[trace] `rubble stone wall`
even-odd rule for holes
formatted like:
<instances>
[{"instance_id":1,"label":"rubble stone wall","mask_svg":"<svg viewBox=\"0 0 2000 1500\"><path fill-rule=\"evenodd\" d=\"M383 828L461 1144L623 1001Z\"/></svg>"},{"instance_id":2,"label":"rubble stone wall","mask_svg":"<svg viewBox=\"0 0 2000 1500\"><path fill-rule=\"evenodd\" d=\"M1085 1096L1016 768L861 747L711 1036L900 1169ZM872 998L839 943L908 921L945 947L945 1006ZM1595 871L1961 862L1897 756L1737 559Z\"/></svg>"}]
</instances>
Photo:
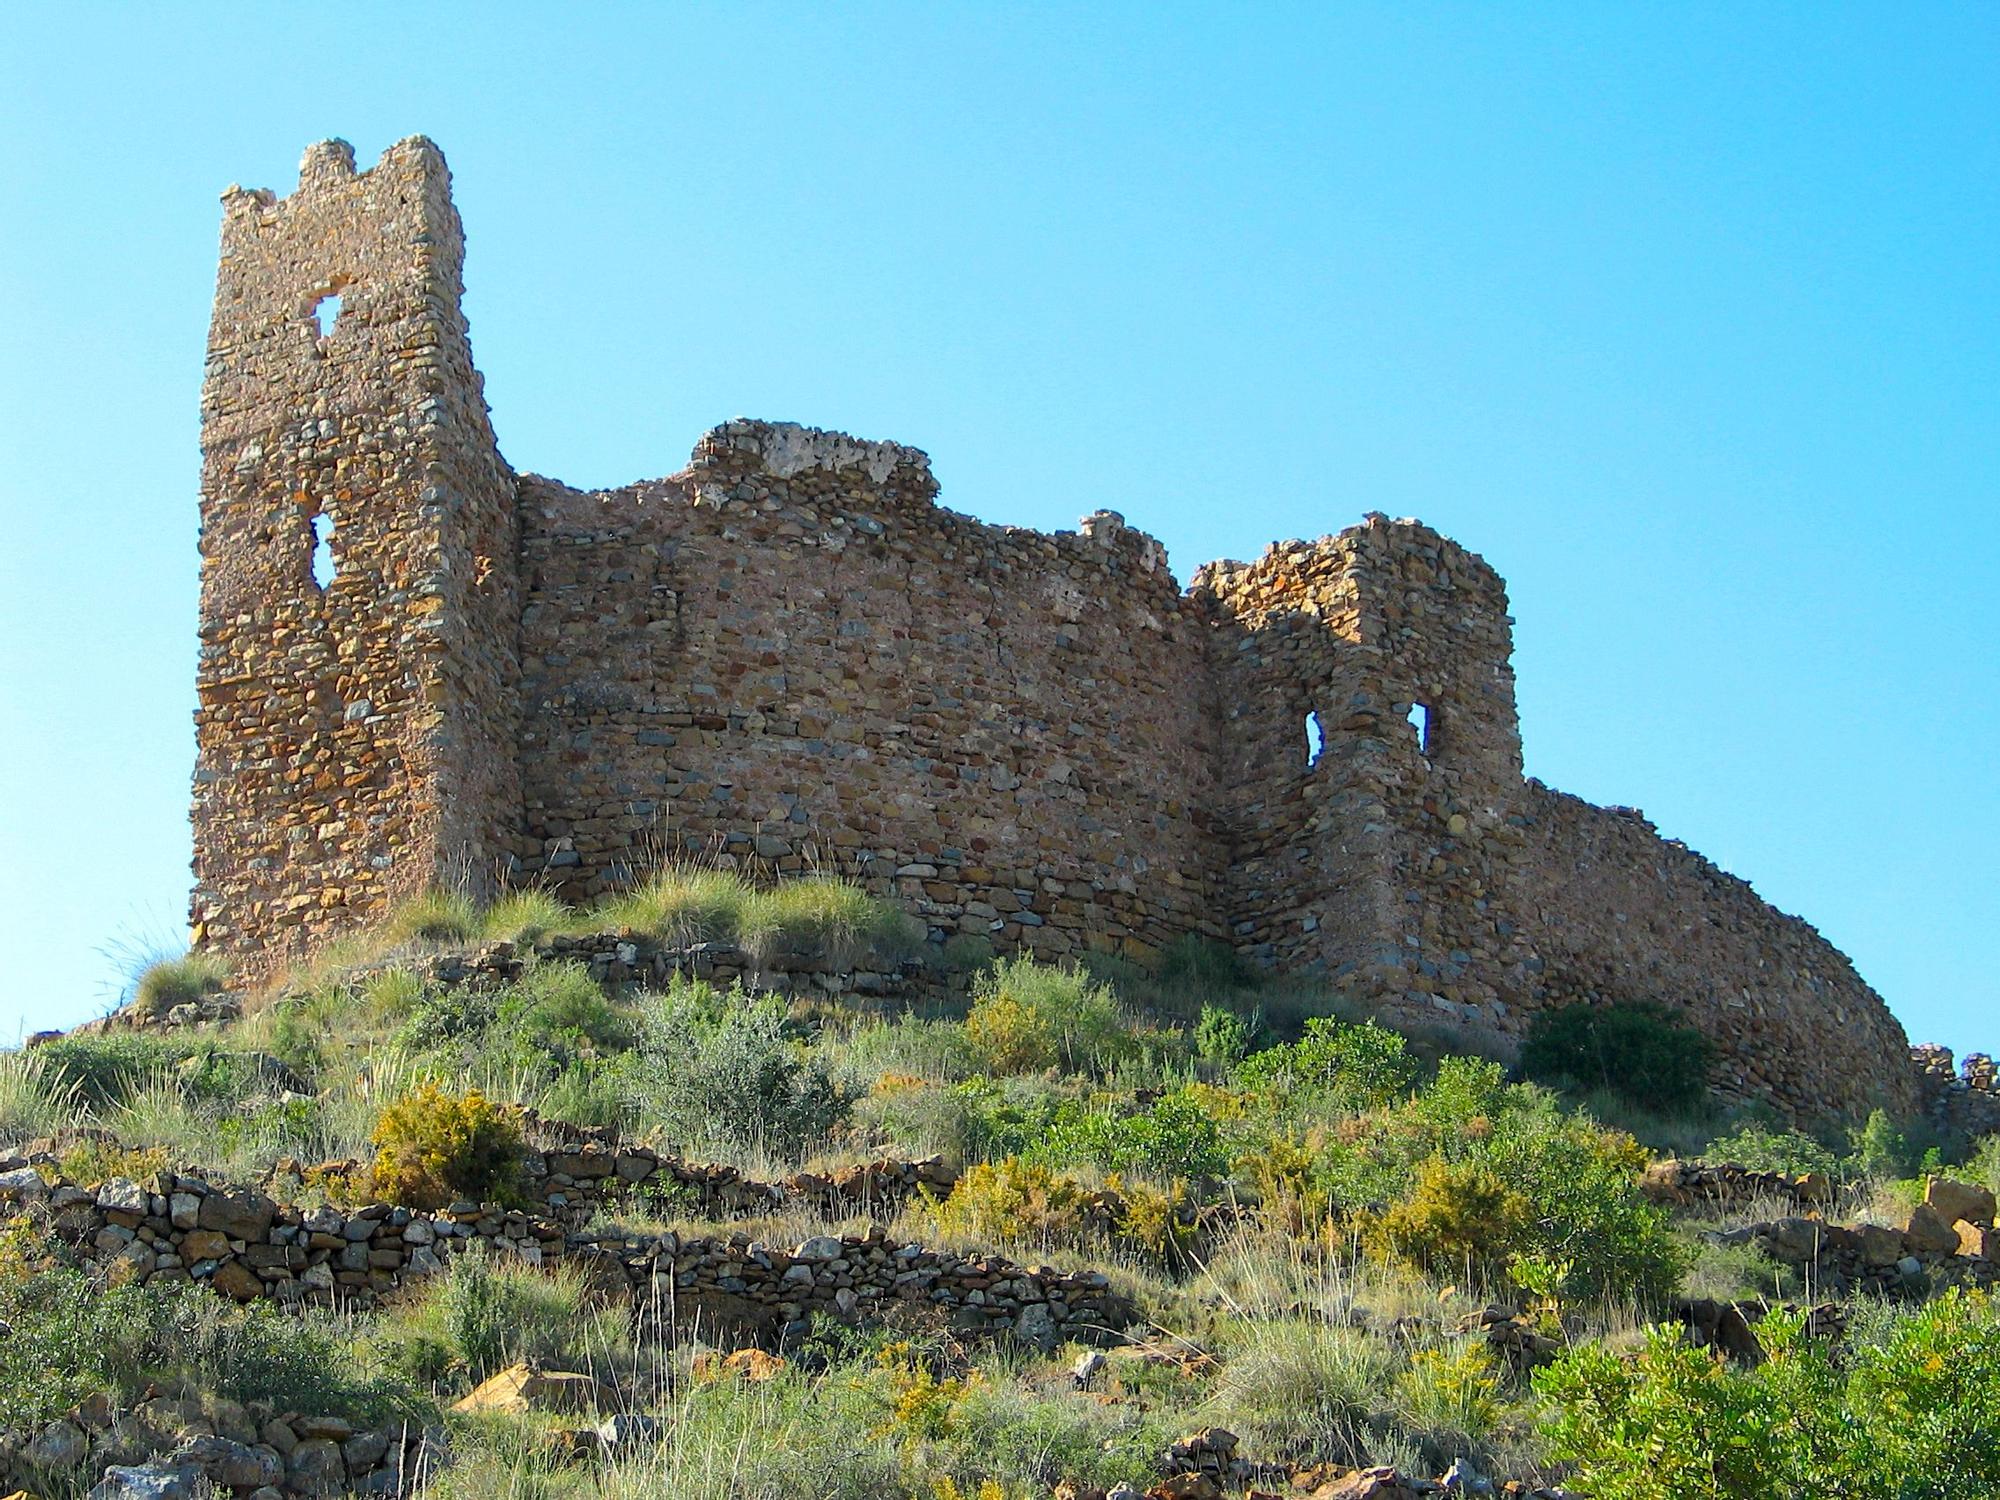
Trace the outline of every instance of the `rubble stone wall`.
<instances>
[{"instance_id":1,"label":"rubble stone wall","mask_svg":"<svg viewBox=\"0 0 2000 1500\"><path fill-rule=\"evenodd\" d=\"M1212 724L1196 670L1203 635L1156 542L1103 513L1074 533L1045 534L984 524L935 505L936 484L923 453L789 426L737 421L707 434L684 475L607 494L581 494L537 478L523 481L523 869L580 898L620 885L668 851L739 856L773 872L830 868L907 902L942 935L960 930L1049 955L1114 944L1139 957L1185 931L1221 934L1214 847L1206 836Z\"/></svg>"},{"instance_id":2,"label":"rubble stone wall","mask_svg":"<svg viewBox=\"0 0 2000 1500\"><path fill-rule=\"evenodd\" d=\"M1595 808L1523 778L1505 584L1484 560L1419 523L1373 515L1342 533L1203 568L1183 593L1158 543L1107 511L1054 535L988 525L944 509L924 453L788 424L735 420L708 432L675 476L592 494L508 470L494 445L460 310L462 239L441 154L415 138L361 174L340 142L312 148L292 197L230 191L204 409L203 584L194 912L197 942L233 956L253 980L431 883L546 882L585 900L688 852L763 874L831 869L923 914L936 942L962 932L1048 956L1107 949L1142 961L1183 933L1226 939L1267 969L1316 974L1391 1023L1475 1026L1507 1043L1549 1006L1650 998L1676 1006L1719 1043L1721 1089L1807 1117L1917 1104L1917 1072L1887 1007L1820 936L1625 810ZM311 576L313 526L331 519L337 576L323 589ZM313 308L337 289L345 311L322 337Z\"/></svg>"},{"instance_id":3,"label":"rubble stone wall","mask_svg":"<svg viewBox=\"0 0 2000 1500\"><path fill-rule=\"evenodd\" d=\"M1046 1349L1064 1340L1111 1342L1136 1314L1103 1274L1020 1266L1001 1256L889 1241L878 1224L862 1234L817 1234L789 1249L755 1242L747 1234L709 1235L578 1231L539 1213L469 1202L436 1213L379 1203L344 1208L288 1206L253 1188L224 1186L195 1175L162 1174L146 1184L116 1177L90 1188L44 1177L14 1157L0 1162L0 1203L24 1208L89 1272L117 1281L198 1282L240 1302L270 1299L287 1306L369 1305L442 1267L452 1255L476 1248L540 1263L572 1262L608 1291L629 1293L689 1335L716 1341L725 1327L745 1341L788 1342L803 1335L815 1315L855 1321L902 1303L927 1303L968 1334L1010 1333Z\"/></svg>"},{"instance_id":4,"label":"rubble stone wall","mask_svg":"<svg viewBox=\"0 0 2000 1500\"><path fill-rule=\"evenodd\" d=\"M202 567L192 919L197 940L266 971L422 887L447 865L480 885L511 850L520 797L514 732L517 618L514 481L496 451L460 308L463 239L441 153L416 138L393 146L370 172L356 173L350 147L329 141L309 150L291 198L233 188L225 194L220 267L203 394ZM315 579L315 551L323 539L333 576Z\"/></svg>"}]
</instances>

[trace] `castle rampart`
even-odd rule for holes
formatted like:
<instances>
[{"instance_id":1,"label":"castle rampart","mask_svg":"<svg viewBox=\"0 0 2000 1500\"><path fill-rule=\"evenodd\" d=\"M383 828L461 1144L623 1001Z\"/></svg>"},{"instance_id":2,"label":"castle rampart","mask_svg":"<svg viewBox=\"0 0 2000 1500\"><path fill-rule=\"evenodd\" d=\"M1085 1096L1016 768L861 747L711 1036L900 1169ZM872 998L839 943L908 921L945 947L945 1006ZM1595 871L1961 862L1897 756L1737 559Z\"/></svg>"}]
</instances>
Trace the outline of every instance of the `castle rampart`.
<instances>
[{"instance_id":1,"label":"castle rampart","mask_svg":"<svg viewBox=\"0 0 2000 1500\"><path fill-rule=\"evenodd\" d=\"M1505 585L1480 558L1418 523L1373 516L1340 534L1201 569L1183 592L1157 542L1105 511L1055 535L989 525L943 508L924 453L791 425L734 420L703 436L687 469L660 480L591 494L508 469L494 444L460 309L462 237L441 155L423 139L400 143L364 174L339 142L312 148L291 198L230 190L204 406L202 649L195 804L197 941L265 973L436 881L545 882L584 900L688 849L775 873L829 867L900 899L932 926L1051 956L1098 948L1142 960L1182 933L1222 939L1271 970L1314 973L1397 1024L1448 1023L1515 1037L1540 1007L1645 997L1681 1007L1720 1043L1722 1089L1807 1115L1917 1099L1900 1027L1836 949L1640 819L1556 794L1522 777Z\"/></svg>"}]
</instances>

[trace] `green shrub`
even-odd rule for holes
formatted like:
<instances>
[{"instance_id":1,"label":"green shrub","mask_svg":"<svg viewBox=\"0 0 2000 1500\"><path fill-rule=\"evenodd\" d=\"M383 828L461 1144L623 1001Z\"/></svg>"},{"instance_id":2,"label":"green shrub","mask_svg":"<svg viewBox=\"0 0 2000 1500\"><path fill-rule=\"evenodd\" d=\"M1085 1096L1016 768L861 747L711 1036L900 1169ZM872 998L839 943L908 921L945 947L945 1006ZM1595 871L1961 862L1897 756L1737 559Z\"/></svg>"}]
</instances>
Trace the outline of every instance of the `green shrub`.
<instances>
[{"instance_id":1,"label":"green shrub","mask_svg":"<svg viewBox=\"0 0 2000 1500\"><path fill-rule=\"evenodd\" d=\"M1197 1054L1205 1060L1225 1066L1232 1066L1242 1061L1250 1051L1256 1028L1253 1020L1233 1010L1204 1003L1195 1029L1194 1040Z\"/></svg>"},{"instance_id":2,"label":"green shrub","mask_svg":"<svg viewBox=\"0 0 2000 1500\"><path fill-rule=\"evenodd\" d=\"M104 1285L75 1270L57 1268L0 1279L0 1381L0 1425L13 1432L33 1428L97 1392L128 1402L149 1384L176 1385L234 1400L268 1399L285 1409L323 1412L361 1422L376 1422L396 1412L419 1416L413 1392L398 1383L364 1376L346 1348L319 1322L261 1307L238 1309L200 1285L163 1283Z\"/></svg>"},{"instance_id":3,"label":"green shrub","mask_svg":"<svg viewBox=\"0 0 2000 1500\"><path fill-rule=\"evenodd\" d=\"M1044 1247L1074 1241L1084 1228L1089 1194L1078 1182L1045 1165L1010 1157L996 1163L977 1163L962 1174L947 1198L931 1206L931 1218L943 1233L989 1242L1033 1243Z\"/></svg>"},{"instance_id":4,"label":"green shrub","mask_svg":"<svg viewBox=\"0 0 2000 1500\"><path fill-rule=\"evenodd\" d=\"M81 1078L65 1074L52 1064L45 1047L0 1054L0 1142L18 1144L77 1122L81 1118L84 1104Z\"/></svg>"},{"instance_id":5,"label":"green shrub","mask_svg":"<svg viewBox=\"0 0 2000 1500\"><path fill-rule=\"evenodd\" d=\"M116 1105L148 1081L171 1073L190 1053L194 1044L154 1032L121 1031L96 1034L64 1036L40 1045L36 1050L46 1087L73 1092L87 1107L100 1108Z\"/></svg>"},{"instance_id":6,"label":"green shrub","mask_svg":"<svg viewBox=\"0 0 2000 1500\"><path fill-rule=\"evenodd\" d=\"M161 1016L179 1004L197 1002L222 990L226 986L229 970L226 960L214 954L191 953L183 956L157 959L143 969L134 982L133 1001L136 1008L150 1015Z\"/></svg>"},{"instance_id":7,"label":"green shrub","mask_svg":"<svg viewBox=\"0 0 2000 1500\"><path fill-rule=\"evenodd\" d=\"M649 933L679 945L734 939L750 889L733 871L668 866L628 893L607 900L593 913L600 922Z\"/></svg>"},{"instance_id":8,"label":"green shrub","mask_svg":"<svg viewBox=\"0 0 2000 1500\"><path fill-rule=\"evenodd\" d=\"M1579 1464L1580 1487L1599 1500L1679 1500L1688 1496L1764 1500L1768 1497L1894 1496L1901 1500L1950 1500L2000 1492L2000 1327L1989 1295L1955 1291L1913 1312L1884 1314L1879 1327L1857 1329L1844 1356L1806 1338L1803 1314L1774 1312L1758 1328L1769 1359L1754 1369L1737 1368L1689 1346L1676 1330L1656 1329L1629 1360L1600 1345L1578 1346L1534 1379L1547 1404L1544 1425L1555 1457Z\"/></svg>"},{"instance_id":9,"label":"green shrub","mask_svg":"<svg viewBox=\"0 0 2000 1500\"><path fill-rule=\"evenodd\" d=\"M1158 967L1158 977L1161 983L1209 993L1249 989L1259 984L1265 976L1228 944L1190 933L1172 941L1162 950Z\"/></svg>"},{"instance_id":10,"label":"green shrub","mask_svg":"<svg viewBox=\"0 0 2000 1500\"><path fill-rule=\"evenodd\" d=\"M1184 1088L1165 1095L1143 1109L1119 1113L1103 1107L1069 1107L1060 1111L1033 1154L1060 1164L1086 1162L1121 1171L1140 1171L1167 1178L1223 1177L1230 1161L1221 1126L1195 1088Z\"/></svg>"},{"instance_id":11,"label":"green shrub","mask_svg":"<svg viewBox=\"0 0 2000 1500\"><path fill-rule=\"evenodd\" d=\"M558 1364L584 1361L591 1324L585 1279L565 1269L547 1270L475 1250L453 1256L444 1274L428 1283L404 1337L416 1336L401 1352L402 1363L410 1364L414 1353L419 1369L434 1348L442 1351L449 1365L473 1385L516 1361Z\"/></svg>"},{"instance_id":12,"label":"green shrub","mask_svg":"<svg viewBox=\"0 0 2000 1500\"><path fill-rule=\"evenodd\" d=\"M1307 1021L1304 1036L1298 1042L1268 1048L1247 1058L1236 1071L1244 1088L1271 1092L1292 1107L1351 1113L1379 1106L1406 1095L1416 1083L1420 1069L1401 1034L1370 1022L1353 1026L1330 1017L1315 1017Z\"/></svg>"},{"instance_id":13,"label":"green shrub","mask_svg":"<svg viewBox=\"0 0 2000 1500\"><path fill-rule=\"evenodd\" d=\"M940 957L945 968L954 972L967 972L979 969L992 962L995 956L995 950L990 939L983 934L960 932L948 937L941 946Z\"/></svg>"},{"instance_id":14,"label":"green shrub","mask_svg":"<svg viewBox=\"0 0 2000 1500\"><path fill-rule=\"evenodd\" d=\"M387 926L388 935L395 943L422 942L461 944L471 942L482 930L482 918L477 906L467 894L455 889L433 888L402 904L391 914Z\"/></svg>"},{"instance_id":15,"label":"green shrub","mask_svg":"<svg viewBox=\"0 0 2000 1500\"><path fill-rule=\"evenodd\" d=\"M1646 1154L1630 1136L1604 1130L1534 1086L1507 1084L1500 1066L1477 1058L1445 1058L1433 1082L1399 1103L1369 1112L1343 1125L1335 1138L1321 1137L1304 1175L1304 1198L1322 1198L1334 1211L1350 1214L1409 1202L1437 1161L1484 1185L1489 1178L1528 1206L1526 1219L1510 1227L1508 1242L1515 1253L1562 1267L1560 1294L1570 1298L1636 1297L1654 1303L1670 1295L1686 1263L1685 1247L1671 1232L1667 1211L1648 1203L1639 1187Z\"/></svg>"},{"instance_id":16,"label":"green shrub","mask_svg":"<svg viewBox=\"0 0 2000 1500\"><path fill-rule=\"evenodd\" d=\"M786 1035L784 1006L773 999L753 1000L739 988L719 996L706 985L677 979L667 993L649 998L643 1021L640 1049L629 1076L637 1114L686 1146L710 1150L760 1150L795 1161L847 1118L854 1096L834 1080L825 1063Z\"/></svg>"},{"instance_id":17,"label":"green shrub","mask_svg":"<svg viewBox=\"0 0 2000 1500\"><path fill-rule=\"evenodd\" d=\"M981 1062L993 1073L1024 1073L1059 1067L1069 1072L1101 1071L1135 1050L1130 1026L1107 985L1093 983L1082 969L1053 966L1020 956L983 970L974 980L973 1005L964 1025Z\"/></svg>"},{"instance_id":18,"label":"green shrub","mask_svg":"<svg viewBox=\"0 0 2000 1500\"><path fill-rule=\"evenodd\" d=\"M1666 1111L1692 1109L1703 1101L1713 1048L1707 1037L1655 1002L1628 1002L1600 1006L1575 1004L1536 1014L1521 1049L1521 1070L1538 1081L1612 1090L1644 1108Z\"/></svg>"},{"instance_id":19,"label":"green shrub","mask_svg":"<svg viewBox=\"0 0 2000 1500\"><path fill-rule=\"evenodd\" d=\"M1797 1130L1750 1123L1711 1141L1701 1153L1704 1160L1720 1163L1733 1163L1755 1171L1793 1174L1820 1173L1835 1181L1842 1175L1841 1159L1835 1152L1816 1139Z\"/></svg>"},{"instance_id":20,"label":"green shrub","mask_svg":"<svg viewBox=\"0 0 2000 1500\"><path fill-rule=\"evenodd\" d=\"M371 1175L371 1189L393 1203L421 1209L440 1209L459 1199L482 1201L512 1199L518 1188L525 1145L516 1111L491 1102L478 1089L451 1095L432 1079L385 1108L370 1140L378 1151Z\"/></svg>"},{"instance_id":21,"label":"green shrub","mask_svg":"<svg viewBox=\"0 0 2000 1500\"><path fill-rule=\"evenodd\" d=\"M1450 1162L1435 1156L1419 1166L1409 1193L1381 1213L1367 1219L1367 1239L1374 1247L1428 1270L1451 1274L1467 1269L1490 1281L1515 1257L1528 1251L1534 1206L1487 1164L1471 1161Z\"/></svg>"},{"instance_id":22,"label":"green shrub","mask_svg":"<svg viewBox=\"0 0 2000 1500\"><path fill-rule=\"evenodd\" d=\"M1942 1172L1942 1157L1927 1128L1919 1124L1904 1128L1878 1108L1870 1113L1862 1127L1850 1131L1853 1167L1859 1176L1879 1182L1912 1177L1924 1172Z\"/></svg>"}]
</instances>

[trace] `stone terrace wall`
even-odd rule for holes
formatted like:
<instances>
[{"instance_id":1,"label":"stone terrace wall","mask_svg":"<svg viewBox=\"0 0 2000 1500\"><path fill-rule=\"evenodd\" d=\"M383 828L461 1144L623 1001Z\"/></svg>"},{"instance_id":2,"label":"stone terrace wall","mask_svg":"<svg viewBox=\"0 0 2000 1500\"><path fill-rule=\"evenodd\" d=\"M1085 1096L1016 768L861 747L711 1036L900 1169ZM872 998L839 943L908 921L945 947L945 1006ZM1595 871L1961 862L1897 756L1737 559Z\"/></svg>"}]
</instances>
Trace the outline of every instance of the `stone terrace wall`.
<instances>
[{"instance_id":1,"label":"stone terrace wall","mask_svg":"<svg viewBox=\"0 0 2000 1500\"><path fill-rule=\"evenodd\" d=\"M777 872L829 867L903 899L942 932L965 931L1048 955L1113 944L1135 957L1187 931L1221 932L1214 847L1207 836L1212 721L1198 668L1203 636L1155 542L1106 512L1054 536L982 524L937 506L928 460L916 450L776 424L735 422L706 435L685 475L606 494L579 494L538 478L523 481L525 871L544 872L574 897L623 883L669 849L743 856Z\"/></svg>"},{"instance_id":2,"label":"stone terrace wall","mask_svg":"<svg viewBox=\"0 0 2000 1500\"><path fill-rule=\"evenodd\" d=\"M437 1214L379 1203L347 1209L288 1207L254 1190L225 1187L191 1175L166 1175L149 1184L114 1178L91 1189L58 1180L51 1185L16 1158L0 1162L0 1202L29 1206L90 1272L115 1280L199 1282L242 1303L268 1298L290 1306L373 1304L474 1246L541 1264L568 1260L607 1290L631 1294L685 1336L785 1344L805 1334L814 1315L853 1321L907 1302L935 1307L966 1334L1011 1333L1045 1349L1063 1340L1114 1341L1136 1312L1100 1272L1068 1274L1043 1266L1021 1267L1003 1257L891 1242L877 1225L863 1235L816 1235L789 1250L757 1243L746 1236L567 1232L560 1222L493 1204L463 1204Z\"/></svg>"}]
</instances>

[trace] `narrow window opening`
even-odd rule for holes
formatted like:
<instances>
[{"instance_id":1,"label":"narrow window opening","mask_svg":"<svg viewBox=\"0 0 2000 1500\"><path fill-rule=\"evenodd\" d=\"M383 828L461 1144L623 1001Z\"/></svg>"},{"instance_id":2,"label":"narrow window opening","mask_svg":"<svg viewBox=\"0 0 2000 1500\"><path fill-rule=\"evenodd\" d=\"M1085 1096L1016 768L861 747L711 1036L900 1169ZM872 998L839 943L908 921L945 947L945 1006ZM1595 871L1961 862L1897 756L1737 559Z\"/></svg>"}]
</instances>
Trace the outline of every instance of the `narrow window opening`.
<instances>
[{"instance_id":1,"label":"narrow window opening","mask_svg":"<svg viewBox=\"0 0 2000 1500\"><path fill-rule=\"evenodd\" d=\"M1433 716L1429 705L1418 702L1412 704L1408 712L1408 720L1413 729L1418 749L1427 759L1432 757L1435 749L1435 733Z\"/></svg>"},{"instance_id":2,"label":"narrow window opening","mask_svg":"<svg viewBox=\"0 0 2000 1500\"><path fill-rule=\"evenodd\" d=\"M331 335L342 311L343 301L341 294L336 291L324 295L317 300L311 311L316 324L319 338L323 340Z\"/></svg>"},{"instance_id":3,"label":"narrow window opening","mask_svg":"<svg viewBox=\"0 0 2000 1500\"><path fill-rule=\"evenodd\" d=\"M311 561L311 574L316 585L323 591L334 581L336 570L331 541L334 528L332 518L323 512L312 517L310 525L314 544Z\"/></svg>"},{"instance_id":4,"label":"narrow window opening","mask_svg":"<svg viewBox=\"0 0 2000 1500\"><path fill-rule=\"evenodd\" d=\"M1305 721L1305 733L1308 766L1316 765L1324 750L1324 734L1318 714L1315 712L1307 714Z\"/></svg>"}]
</instances>

